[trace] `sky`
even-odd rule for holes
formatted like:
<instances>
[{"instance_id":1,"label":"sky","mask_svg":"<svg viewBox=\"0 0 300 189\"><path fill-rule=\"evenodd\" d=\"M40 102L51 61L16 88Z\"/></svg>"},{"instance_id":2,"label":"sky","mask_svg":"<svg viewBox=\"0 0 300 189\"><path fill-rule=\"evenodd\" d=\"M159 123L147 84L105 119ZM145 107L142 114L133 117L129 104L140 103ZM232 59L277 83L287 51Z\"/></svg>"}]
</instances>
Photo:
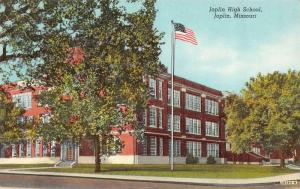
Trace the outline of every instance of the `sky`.
<instances>
[{"instance_id":1,"label":"sky","mask_svg":"<svg viewBox=\"0 0 300 189\"><path fill-rule=\"evenodd\" d=\"M250 77L254 77L259 73L270 73L274 71L279 71L284 72L290 69L300 70L300 0L222 0L157 0L156 7L158 11L155 25L160 32L165 32L162 48L162 53L160 57L161 62L170 68L171 62L171 20L181 23L195 32L199 44L197 46L176 40L175 55L175 74L188 79L223 91L238 92L243 88ZM227 11L228 7L239 7L242 12L243 7L261 8L261 12L255 13L247 13L240 12L240 14L256 14L256 18L237 18L215 19L213 12L209 12L210 7L216 8L221 7L226 9L226 14L235 15Z\"/></svg>"},{"instance_id":2,"label":"sky","mask_svg":"<svg viewBox=\"0 0 300 189\"><path fill-rule=\"evenodd\" d=\"M160 59L170 70L171 58L171 20L181 23L195 32L199 43L197 46L176 40L175 67L175 74L188 79L222 91L238 92L243 88L250 77L255 77L259 72L264 73L270 73L274 71L279 71L284 72L290 69L300 70L300 0L195 0L157 0L156 7L158 11L155 24L159 31L165 33L163 40L165 44L161 46L162 52ZM220 7L225 9L227 14L234 15L227 11L228 7L239 7L241 10L244 7L260 8L262 12L247 14L256 14L256 18L230 18L218 19L214 18L214 13L209 11L211 7L216 8Z\"/></svg>"}]
</instances>

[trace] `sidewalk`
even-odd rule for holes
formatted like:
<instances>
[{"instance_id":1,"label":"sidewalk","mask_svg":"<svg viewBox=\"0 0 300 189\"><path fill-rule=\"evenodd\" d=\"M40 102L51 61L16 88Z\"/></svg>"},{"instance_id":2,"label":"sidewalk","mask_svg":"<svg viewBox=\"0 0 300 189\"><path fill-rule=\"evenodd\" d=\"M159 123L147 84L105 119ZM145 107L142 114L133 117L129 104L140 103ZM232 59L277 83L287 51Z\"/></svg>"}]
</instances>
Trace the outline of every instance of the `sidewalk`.
<instances>
[{"instance_id":1,"label":"sidewalk","mask_svg":"<svg viewBox=\"0 0 300 189\"><path fill-rule=\"evenodd\" d=\"M300 173L289 174L285 175L269 177L256 178L242 179L219 179L197 178L189 178L167 177L141 176L114 175L100 174L88 174L74 173L52 172L44 172L26 171L26 169L33 169L33 168L22 168L24 169L0 169L0 174L15 174L30 175L49 176L72 177L88 178L103 179L123 180L134 181L157 182L185 184L210 185L220 186L241 185L250 185L273 184L281 184L287 181L296 181L300 182ZM35 170L40 168L34 168Z\"/></svg>"}]
</instances>

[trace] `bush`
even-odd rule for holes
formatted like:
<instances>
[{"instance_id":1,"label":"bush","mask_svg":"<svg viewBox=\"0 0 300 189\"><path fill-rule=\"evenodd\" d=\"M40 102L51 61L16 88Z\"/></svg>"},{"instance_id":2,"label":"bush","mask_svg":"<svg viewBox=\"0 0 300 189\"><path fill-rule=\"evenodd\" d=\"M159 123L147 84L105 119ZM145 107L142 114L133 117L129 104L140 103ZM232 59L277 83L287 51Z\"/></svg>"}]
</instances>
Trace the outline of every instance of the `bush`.
<instances>
[{"instance_id":1,"label":"bush","mask_svg":"<svg viewBox=\"0 0 300 189\"><path fill-rule=\"evenodd\" d=\"M207 159L207 164L215 164L216 162L214 158L215 157L209 156Z\"/></svg>"},{"instance_id":2,"label":"bush","mask_svg":"<svg viewBox=\"0 0 300 189\"><path fill-rule=\"evenodd\" d=\"M186 164L197 164L199 162L199 158L197 157L192 156L194 155L188 154L187 155L186 160Z\"/></svg>"}]
</instances>

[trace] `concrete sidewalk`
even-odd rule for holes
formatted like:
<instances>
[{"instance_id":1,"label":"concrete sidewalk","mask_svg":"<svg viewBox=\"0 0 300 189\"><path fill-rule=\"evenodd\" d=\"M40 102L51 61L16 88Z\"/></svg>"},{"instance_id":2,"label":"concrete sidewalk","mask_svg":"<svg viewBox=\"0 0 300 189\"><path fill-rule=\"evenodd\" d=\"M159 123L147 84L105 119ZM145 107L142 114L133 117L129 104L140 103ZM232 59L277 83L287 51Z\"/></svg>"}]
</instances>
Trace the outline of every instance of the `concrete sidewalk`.
<instances>
[{"instance_id":1,"label":"concrete sidewalk","mask_svg":"<svg viewBox=\"0 0 300 189\"><path fill-rule=\"evenodd\" d=\"M133 181L157 182L185 184L210 185L219 186L228 186L235 185L233 186L244 185L258 185L267 184L265 185L274 184L282 184L286 185L295 184L299 185L300 181L300 173L297 173L277 176L257 178L241 179L225 179L219 178L221 179L201 178L189 178L167 177L143 176L116 175L98 174L90 174L55 172L44 172L26 171L26 169L33 169L33 168L22 168L24 169L0 169L0 174L14 174L29 175L48 176L71 177L89 178L100 179L124 180ZM40 168L34 168L35 170Z\"/></svg>"}]
</instances>

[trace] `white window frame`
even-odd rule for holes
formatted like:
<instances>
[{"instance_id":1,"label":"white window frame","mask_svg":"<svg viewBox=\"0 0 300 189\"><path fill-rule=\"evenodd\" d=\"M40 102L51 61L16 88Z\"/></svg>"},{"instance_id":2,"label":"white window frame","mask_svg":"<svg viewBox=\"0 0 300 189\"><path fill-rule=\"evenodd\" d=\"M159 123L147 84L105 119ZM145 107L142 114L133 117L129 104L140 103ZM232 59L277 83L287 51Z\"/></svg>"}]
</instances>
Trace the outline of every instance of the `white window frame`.
<instances>
[{"instance_id":1,"label":"white window frame","mask_svg":"<svg viewBox=\"0 0 300 189\"><path fill-rule=\"evenodd\" d=\"M43 154L42 155L43 157L47 157L47 155L48 143L47 142L43 142L43 144L42 149L43 147L42 152Z\"/></svg>"},{"instance_id":2,"label":"white window frame","mask_svg":"<svg viewBox=\"0 0 300 189\"><path fill-rule=\"evenodd\" d=\"M187 133L201 135L201 121L198 119L197 119L186 117L186 131Z\"/></svg>"},{"instance_id":3,"label":"white window frame","mask_svg":"<svg viewBox=\"0 0 300 189\"><path fill-rule=\"evenodd\" d=\"M12 158L13 158L17 157L17 153L16 146L15 144L11 144L11 148L12 150L11 154Z\"/></svg>"},{"instance_id":4,"label":"white window frame","mask_svg":"<svg viewBox=\"0 0 300 189\"><path fill-rule=\"evenodd\" d=\"M215 122L206 121L205 123L206 131L205 135L207 136L218 137L219 137L219 124Z\"/></svg>"},{"instance_id":5,"label":"white window frame","mask_svg":"<svg viewBox=\"0 0 300 189\"><path fill-rule=\"evenodd\" d=\"M174 157L176 156L179 156L177 157L181 156L181 141L179 140L175 140L174 138L173 143L174 150L173 151ZM169 138L169 156L171 153L171 141Z\"/></svg>"},{"instance_id":6,"label":"white window frame","mask_svg":"<svg viewBox=\"0 0 300 189\"><path fill-rule=\"evenodd\" d=\"M174 107L176 107L180 108L180 91L176 90L174 90ZM168 88L168 105L171 106L171 88Z\"/></svg>"},{"instance_id":7,"label":"white window frame","mask_svg":"<svg viewBox=\"0 0 300 189\"><path fill-rule=\"evenodd\" d=\"M231 144L227 142L226 143L226 151L231 151Z\"/></svg>"},{"instance_id":8,"label":"white window frame","mask_svg":"<svg viewBox=\"0 0 300 189\"><path fill-rule=\"evenodd\" d=\"M150 136L150 140L149 138L150 142L150 155L152 156L156 156L157 154L157 138L154 136Z\"/></svg>"},{"instance_id":9,"label":"white window frame","mask_svg":"<svg viewBox=\"0 0 300 189\"><path fill-rule=\"evenodd\" d=\"M162 100L163 98L163 87L162 86L163 82L160 80L158 80L158 96L159 100Z\"/></svg>"},{"instance_id":10,"label":"white window frame","mask_svg":"<svg viewBox=\"0 0 300 189\"><path fill-rule=\"evenodd\" d=\"M186 99L185 108L188 110L196 111L197 112L201 112L201 97L199 96L187 93L186 92L186 97L185 95Z\"/></svg>"},{"instance_id":11,"label":"white window frame","mask_svg":"<svg viewBox=\"0 0 300 189\"><path fill-rule=\"evenodd\" d=\"M157 108L152 106L150 107L149 108L149 127L156 128L157 126Z\"/></svg>"},{"instance_id":12,"label":"white window frame","mask_svg":"<svg viewBox=\"0 0 300 189\"><path fill-rule=\"evenodd\" d=\"M180 132L180 116L178 115L174 115L174 120L173 122L174 126L173 131L176 132ZM171 131L171 114L168 114L168 131Z\"/></svg>"},{"instance_id":13,"label":"white window frame","mask_svg":"<svg viewBox=\"0 0 300 189\"><path fill-rule=\"evenodd\" d=\"M187 148L186 147L187 151L187 154L191 154L194 157L201 157L201 142L192 141L188 141L186 142Z\"/></svg>"},{"instance_id":14,"label":"white window frame","mask_svg":"<svg viewBox=\"0 0 300 189\"><path fill-rule=\"evenodd\" d=\"M33 155L31 154L32 148L32 143L30 139L28 139L26 145L26 157L30 157Z\"/></svg>"},{"instance_id":15,"label":"white window frame","mask_svg":"<svg viewBox=\"0 0 300 189\"><path fill-rule=\"evenodd\" d=\"M40 157L40 148L41 140L40 139L36 139L35 142L35 157Z\"/></svg>"},{"instance_id":16,"label":"white window frame","mask_svg":"<svg viewBox=\"0 0 300 189\"><path fill-rule=\"evenodd\" d=\"M152 78L149 78L149 83L150 97L156 99L156 80Z\"/></svg>"},{"instance_id":17,"label":"white window frame","mask_svg":"<svg viewBox=\"0 0 300 189\"><path fill-rule=\"evenodd\" d=\"M162 119L163 117L163 113L161 108L159 108L158 111L158 127L162 129L163 128L163 124Z\"/></svg>"},{"instance_id":18,"label":"white window frame","mask_svg":"<svg viewBox=\"0 0 300 189\"><path fill-rule=\"evenodd\" d=\"M208 114L215 115L219 115L219 103L216 101L209 99L205 99L205 112Z\"/></svg>"},{"instance_id":19,"label":"white window frame","mask_svg":"<svg viewBox=\"0 0 300 189\"><path fill-rule=\"evenodd\" d=\"M50 114L43 114L42 113L41 118L43 124L50 123L50 118L51 118Z\"/></svg>"},{"instance_id":20,"label":"white window frame","mask_svg":"<svg viewBox=\"0 0 300 189\"><path fill-rule=\"evenodd\" d=\"M19 145L19 157L24 157L24 145L25 144L21 143Z\"/></svg>"},{"instance_id":21,"label":"white window frame","mask_svg":"<svg viewBox=\"0 0 300 189\"><path fill-rule=\"evenodd\" d=\"M163 139L161 136L159 139L159 155L162 156L163 156Z\"/></svg>"},{"instance_id":22,"label":"white window frame","mask_svg":"<svg viewBox=\"0 0 300 189\"><path fill-rule=\"evenodd\" d=\"M50 155L51 157L55 157L56 151L56 141L51 141L51 150Z\"/></svg>"},{"instance_id":23,"label":"white window frame","mask_svg":"<svg viewBox=\"0 0 300 189\"><path fill-rule=\"evenodd\" d=\"M207 157L211 156L215 158L218 158L219 156L219 144L213 143L207 143Z\"/></svg>"},{"instance_id":24,"label":"white window frame","mask_svg":"<svg viewBox=\"0 0 300 189\"><path fill-rule=\"evenodd\" d=\"M147 148L148 150L147 142L147 138L149 137L145 136L144 136L143 140L140 141L140 145L142 146L142 154L141 155L147 156L148 155Z\"/></svg>"},{"instance_id":25,"label":"white window frame","mask_svg":"<svg viewBox=\"0 0 300 189\"><path fill-rule=\"evenodd\" d=\"M261 149L258 147L252 147L251 151L259 155L261 155Z\"/></svg>"},{"instance_id":26,"label":"white window frame","mask_svg":"<svg viewBox=\"0 0 300 189\"><path fill-rule=\"evenodd\" d=\"M25 109L29 109L32 108L32 92L27 92L25 93L21 93L12 95L12 100L15 104L16 107L21 107Z\"/></svg>"}]
</instances>

